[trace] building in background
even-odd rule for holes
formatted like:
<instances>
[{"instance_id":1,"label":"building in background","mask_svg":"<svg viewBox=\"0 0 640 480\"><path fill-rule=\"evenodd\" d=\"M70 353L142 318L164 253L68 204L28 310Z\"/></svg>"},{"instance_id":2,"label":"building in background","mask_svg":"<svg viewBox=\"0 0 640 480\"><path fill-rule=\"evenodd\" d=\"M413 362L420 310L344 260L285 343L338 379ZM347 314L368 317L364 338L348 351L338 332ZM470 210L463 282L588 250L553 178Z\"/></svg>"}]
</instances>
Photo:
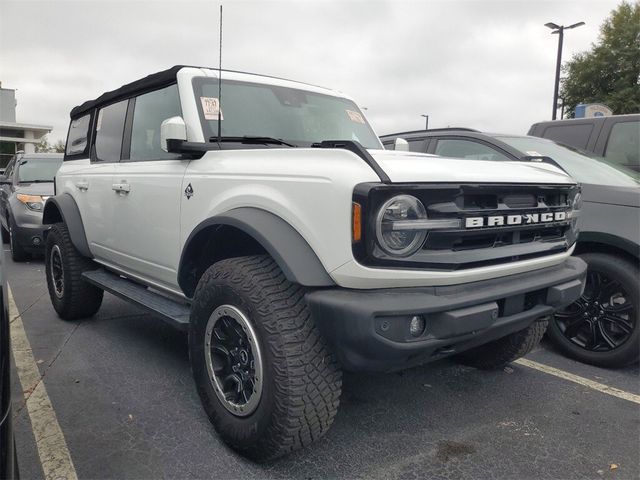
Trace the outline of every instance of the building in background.
<instances>
[{"instance_id":1,"label":"building in background","mask_svg":"<svg viewBox=\"0 0 640 480\"><path fill-rule=\"evenodd\" d=\"M23 151L26 153L31 153L35 152L35 146L41 141L42 137L52 130L51 126L20 123L16 122L16 107L17 103L15 95L15 90L2 88L0 82L0 169L3 169L16 152Z\"/></svg>"}]
</instances>

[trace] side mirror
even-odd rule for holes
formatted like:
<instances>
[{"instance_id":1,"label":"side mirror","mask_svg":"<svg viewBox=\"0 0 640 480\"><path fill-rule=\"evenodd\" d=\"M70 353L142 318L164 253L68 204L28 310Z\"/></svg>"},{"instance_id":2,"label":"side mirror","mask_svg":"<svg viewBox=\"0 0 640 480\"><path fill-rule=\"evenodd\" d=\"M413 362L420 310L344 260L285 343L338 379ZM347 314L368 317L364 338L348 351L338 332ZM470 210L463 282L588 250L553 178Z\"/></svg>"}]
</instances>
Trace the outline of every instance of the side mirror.
<instances>
[{"instance_id":1,"label":"side mirror","mask_svg":"<svg viewBox=\"0 0 640 480\"><path fill-rule=\"evenodd\" d=\"M162 122L160 135L161 147L165 152L169 151L167 143L167 140L178 140L187 141L187 136L186 125L182 117L177 116L166 119Z\"/></svg>"},{"instance_id":2,"label":"side mirror","mask_svg":"<svg viewBox=\"0 0 640 480\"><path fill-rule=\"evenodd\" d=\"M394 150L399 151L409 151L409 144L405 139L398 137L397 137L394 142Z\"/></svg>"}]
</instances>

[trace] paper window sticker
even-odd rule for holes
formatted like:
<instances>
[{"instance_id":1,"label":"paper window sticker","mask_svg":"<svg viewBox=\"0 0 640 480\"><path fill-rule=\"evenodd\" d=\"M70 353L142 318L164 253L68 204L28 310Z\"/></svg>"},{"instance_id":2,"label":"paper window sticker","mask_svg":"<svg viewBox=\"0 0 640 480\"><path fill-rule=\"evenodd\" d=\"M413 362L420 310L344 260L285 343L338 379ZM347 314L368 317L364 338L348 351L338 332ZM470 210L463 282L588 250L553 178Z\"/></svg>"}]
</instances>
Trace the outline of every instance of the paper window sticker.
<instances>
[{"instance_id":1,"label":"paper window sticker","mask_svg":"<svg viewBox=\"0 0 640 480\"><path fill-rule=\"evenodd\" d=\"M97 124L96 127L96 131L99 131L101 128L102 121L103 115L103 110L100 110L98 114Z\"/></svg>"},{"instance_id":2,"label":"paper window sticker","mask_svg":"<svg viewBox=\"0 0 640 480\"><path fill-rule=\"evenodd\" d=\"M365 124L365 121L362 115L358 112L351 110L346 110L346 112L349 117L351 121L362 124Z\"/></svg>"},{"instance_id":3,"label":"paper window sticker","mask_svg":"<svg viewBox=\"0 0 640 480\"><path fill-rule=\"evenodd\" d=\"M200 97L205 119L208 120L218 120L218 116L220 113L220 120L224 120L220 107L219 99L215 97Z\"/></svg>"}]
</instances>

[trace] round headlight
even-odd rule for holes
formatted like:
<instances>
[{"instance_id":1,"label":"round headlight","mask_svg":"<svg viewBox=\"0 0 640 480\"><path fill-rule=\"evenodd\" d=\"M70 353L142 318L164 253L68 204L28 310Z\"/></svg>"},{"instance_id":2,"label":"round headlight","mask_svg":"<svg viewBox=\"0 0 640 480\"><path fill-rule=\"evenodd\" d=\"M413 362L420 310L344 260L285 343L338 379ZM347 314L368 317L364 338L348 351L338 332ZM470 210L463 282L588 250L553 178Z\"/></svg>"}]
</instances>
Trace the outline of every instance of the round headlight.
<instances>
[{"instance_id":1,"label":"round headlight","mask_svg":"<svg viewBox=\"0 0 640 480\"><path fill-rule=\"evenodd\" d=\"M427 219L425 207L418 199L410 195L398 195L385 202L379 211L376 224L376 234L379 245L386 253L395 256L409 256L422 246L427 234L425 230L406 229L401 227L408 222Z\"/></svg>"}]
</instances>

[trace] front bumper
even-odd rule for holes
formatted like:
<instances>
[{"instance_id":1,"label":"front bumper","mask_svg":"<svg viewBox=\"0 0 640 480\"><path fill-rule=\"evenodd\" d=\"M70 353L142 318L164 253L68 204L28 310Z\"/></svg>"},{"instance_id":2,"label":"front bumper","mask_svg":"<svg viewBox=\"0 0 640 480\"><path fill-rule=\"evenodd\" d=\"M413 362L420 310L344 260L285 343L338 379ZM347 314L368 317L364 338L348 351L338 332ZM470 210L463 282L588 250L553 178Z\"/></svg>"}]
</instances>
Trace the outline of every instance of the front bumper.
<instances>
[{"instance_id":1,"label":"front bumper","mask_svg":"<svg viewBox=\"0 0 640 480\"><path fill-rule=\"evenodd\" d=\"M307 300L313 316L324 337L331 343L343 366L351 371L386 371L395 370L443 358L486 343L527 327L535 321L549 316L556 310L573 302L583 293L587 265L579 258L571 257L559 265L526 273L452 286L401 288L369 290L333 289L316 290L307 294ZM426 327L422 335L413 338L408 331L411 318L419 314L425 319Z\"/></svg>"}]
</instances>

